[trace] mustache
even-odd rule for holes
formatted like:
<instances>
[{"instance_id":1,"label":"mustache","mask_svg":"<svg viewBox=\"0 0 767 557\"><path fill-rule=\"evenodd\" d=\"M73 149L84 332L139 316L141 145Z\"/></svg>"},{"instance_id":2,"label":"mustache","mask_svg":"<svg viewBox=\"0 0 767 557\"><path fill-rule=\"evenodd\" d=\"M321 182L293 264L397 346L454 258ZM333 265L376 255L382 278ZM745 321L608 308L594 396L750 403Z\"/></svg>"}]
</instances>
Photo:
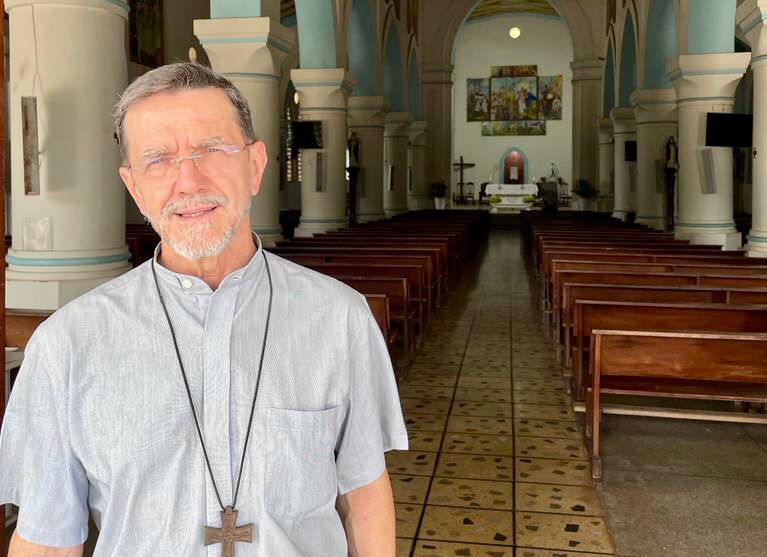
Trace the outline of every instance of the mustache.
<instances>
[{"instance_id":1,"label":"mustache","mask_svg":"<svg viewBox=\"0 0 767 557\"><path fill-rule=\"evenodd\" d=\"M229 204L228 198L222 195L202 194L197 195L188 195L180 198L166 205L163 211L163 216L169 217L176 212L183 210L193 209L199 206L214 205L225 207Z\"/></svg>"}]
</instances>

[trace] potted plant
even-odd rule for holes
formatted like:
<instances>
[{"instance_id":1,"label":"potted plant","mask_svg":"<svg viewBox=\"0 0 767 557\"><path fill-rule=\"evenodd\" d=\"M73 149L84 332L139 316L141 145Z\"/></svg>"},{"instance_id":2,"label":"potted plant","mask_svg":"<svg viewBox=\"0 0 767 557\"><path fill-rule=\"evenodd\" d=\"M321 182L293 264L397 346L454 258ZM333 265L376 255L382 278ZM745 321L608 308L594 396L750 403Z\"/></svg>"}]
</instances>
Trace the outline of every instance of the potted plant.
<instances>
[{"instance_id":1,"label":"potted plant","mask_svg":"<svg viewBox=\"0 0 767 557\"><path fill-rule=\"evenodd\" d=\"M527 196L523 197L523 202L527 204L529 209L532 205L533 207L538 198L534 195L525 195Z\"/></svg>"},{"instance_id":2,"label":"potted plant","mask_svg":"<svg viewBox=\"0 0 767 557\"><path fill-rule=\"evenodd\" d=\"M493 194L495 195L490 195L487 199L492 208L491 211L493 212L497 212L497 206L501 204L502 202L502 198L498 195Z\"/></svg>"},{"instance_id":3,"label":"potted plant","mask_svg":"<svg viewBox=\"0 0 767 557\"><path fill-rule=\"evenodd\" d=\"M430 197L434 199L435 203L435 208L441 210L445 208L445 197L447 193L448 187L444 181L440 181L431 184L431 190Z\"/></svg>"},{"instance_id":4,"label":"potted plant","mask_svg":"<svg viewBox=\"0 0 767 557\"><path fill-rule=\"evenodd\" d=\"M599 192L597 188L586 179L581 178L576 181L576 185L573 189L572 193L578 197L579 205L579 209L583 211L588 210L595 210L596 202Z\"/></svg>"}]
</instances>

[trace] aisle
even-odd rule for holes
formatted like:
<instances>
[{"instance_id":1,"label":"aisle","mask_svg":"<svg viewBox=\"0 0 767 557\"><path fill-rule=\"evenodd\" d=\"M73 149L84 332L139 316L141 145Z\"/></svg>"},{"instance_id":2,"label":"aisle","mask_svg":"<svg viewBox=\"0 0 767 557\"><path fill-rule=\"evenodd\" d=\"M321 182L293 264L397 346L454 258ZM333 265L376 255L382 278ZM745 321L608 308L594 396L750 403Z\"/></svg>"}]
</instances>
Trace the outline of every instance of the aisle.
<instances>
[{"instance_id":1,"label":"aisle","mask_svg":"<svg viewBox=\"0 0 767 557\"><path fill-rule=\"evenodd\" d=\"M537 294L522 257L519 232L493 231L486 252L477 258L477 269L449 295L449 302L441 311L422 353L399 388L410 438L410 451L388 453L387 461L395 496L397 515L398 556L586 557L613 554L613 547L602 517L602 508L592 482L584 444L567 401L552 342L548 338L535 303Z\"/></svg>"}]
</instances>

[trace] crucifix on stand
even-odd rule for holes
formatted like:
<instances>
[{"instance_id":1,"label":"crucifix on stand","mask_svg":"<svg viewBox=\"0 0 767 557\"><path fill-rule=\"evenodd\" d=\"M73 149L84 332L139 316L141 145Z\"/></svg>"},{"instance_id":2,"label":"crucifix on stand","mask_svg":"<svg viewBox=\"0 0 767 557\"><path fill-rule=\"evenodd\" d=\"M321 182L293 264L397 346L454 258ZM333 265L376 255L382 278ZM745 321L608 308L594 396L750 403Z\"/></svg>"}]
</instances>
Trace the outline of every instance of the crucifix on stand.
<instances>
[{"instance_id":1,"label":"crucifix on stand","mask_svg":"<svg viewBox=\"0 0 767 557\"><path fill-rule=\"evenodd\" d=\"M458 183L459 189L458 195L456 197L455 201L458 203L462 203L466 200L465 191L464 170L467 168L471 168L477 166L473 163L468 163L464 162L463 156L459 156L459 162L453 164L453 169L459 171L459 179Z\"/></svg>"}]
</instances>

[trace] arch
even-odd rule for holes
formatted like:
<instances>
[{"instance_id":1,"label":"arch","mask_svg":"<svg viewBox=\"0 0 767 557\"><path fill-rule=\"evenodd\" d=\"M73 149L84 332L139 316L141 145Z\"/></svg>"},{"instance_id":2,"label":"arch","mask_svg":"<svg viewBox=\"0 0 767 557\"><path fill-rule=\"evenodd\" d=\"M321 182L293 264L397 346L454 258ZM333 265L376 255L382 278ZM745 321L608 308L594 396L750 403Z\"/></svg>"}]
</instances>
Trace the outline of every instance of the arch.
<instances>
[{"instance_id":1,"label":"arch","mask_svg":"<svg viewBox=\"0 0 767 557\"><path fill-rule=\"evenodd\" d=\"M603 117L609 117L611 111L615 106L615 63L613 51L613 41L608 38L608 43L603 74L603 93L602 91L603 106L602 113Z\"/></svg>"},{"instance_id":2,"label":"arch","mask_svg":"<svg viewBox=\"0 0 767 557\"><path fill-rule=\"evenodd\" d=\"M402 66L402 59L399 34L395 21L392 18L385 36L384 61L384 95L391 108L392 112L404 112L404 107L403 73Z\"/></svg>"},{"instance_id":3,"label":"arch","mask_svg":"<svg viewBox=\"0 0 767 557\"><path fill-rule=\"evenodd\" d=\"M298 39L301 46L299 53L301 69L326 69L338 67L338 50L336 40L336 17L333 7L334 3L328 2L320 2L316 0L295 0Z\"/></svg>"},{"instance_id":4,"label":"arch","mask_svg":"<svg viewBox=\"0 0 767 557\"><path fill-rule=\"evenodd\" d=\"M687 27L687 53L692 54L723 53L730 53L734 51L734 42L737 4L737 0L689 0Z\"/></svg>"},{"instance_id":5,"label":"arch","mask_svg":"<svg viewBox=\"0 0 767 557\"><path fill-rule=\"evenodd\" d=\"M380 93L379 76L379 56L377 47L375 19L369 0L352 0L347 28L348 62L349 68L357 81L353 92L353 96L375 96Z\"/></svg>"},{"instance_id":6,"label":"arch","mask_svg":"<svg viewBox=\"0 0 767 557\"><path fill-rule=\"evenodd\" d=\"M420 65L418 60L417 51L414 44L411 39L411 47L408 66L408 111L416 121L422 119L421 93L420 72Z\"/></svg>"},{"instance_id":7,"label":"arch","mask_svg":"<svg viewBox=\"0 0 767 557\"><path fill-rule=\"evenodd\" d=\"M644 87L648 89L670 88L671 84L666 72L666 64L677 56L676 17L673 3L666 0L650 0L649 10L646 28L647 32L645 41L644 64Z\"/></svg>"},{"instance_id":8,"label":"arch","mask_svg":"<svg viewBox=\"0 0 767 557\"><path fill-rule=\"evenodd\" d=\"M637 89L636 37L635 24L630 10L626 10L619 60L618 75L619 86L618 93L618 100L619 106L625 107L631 105L630 100L630 96Z\"/></svg>"},{"instance_id":9,"label":"arch","mask_svg":"<svg viewBox=\"0 0 767 557\"><path fill-rule=\"evenodd\" d=\"M524 173L522 183L529 183L529 169L528 158L525 152L520 147L512 146L503 153L499 160L498 175L498 179L500 183L505 183L500 181L505 179L505 163L508 156L513 152L519 153L523 157Z\"/></svg>"}]
</instances>

